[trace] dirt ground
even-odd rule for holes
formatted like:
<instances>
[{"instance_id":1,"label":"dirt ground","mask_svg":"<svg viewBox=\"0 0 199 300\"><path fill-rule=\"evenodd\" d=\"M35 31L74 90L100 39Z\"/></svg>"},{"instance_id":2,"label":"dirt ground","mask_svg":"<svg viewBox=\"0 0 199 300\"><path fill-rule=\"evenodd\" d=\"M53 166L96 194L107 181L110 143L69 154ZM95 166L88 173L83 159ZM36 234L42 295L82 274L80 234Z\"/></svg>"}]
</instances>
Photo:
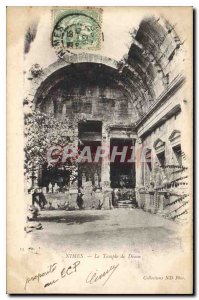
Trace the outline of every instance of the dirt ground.
<instances>
[{"instance_id":1,"label":"dirt ground","mask_svg":"<svg viewBox=\"0 0 199 300\"><path fill-rule=\"evenodd\" d=\"M38 218L38 222L42 223L43 230L35 230L27 235L32 237L33 244L54 249L67 249L71 248L84 249L104 249L109 248L118 250L124 248L134 249L138 248L147 249L151 251L158 251L162 249L165 251L169 251L173 248L181 248L181 241L177 233L178 227L179 225L171 221L165 219L160 216L151 214L139 209L115 209L113 210L107 210L61 211L41 211L41 214Z\"/></svg>"}]
</instances>

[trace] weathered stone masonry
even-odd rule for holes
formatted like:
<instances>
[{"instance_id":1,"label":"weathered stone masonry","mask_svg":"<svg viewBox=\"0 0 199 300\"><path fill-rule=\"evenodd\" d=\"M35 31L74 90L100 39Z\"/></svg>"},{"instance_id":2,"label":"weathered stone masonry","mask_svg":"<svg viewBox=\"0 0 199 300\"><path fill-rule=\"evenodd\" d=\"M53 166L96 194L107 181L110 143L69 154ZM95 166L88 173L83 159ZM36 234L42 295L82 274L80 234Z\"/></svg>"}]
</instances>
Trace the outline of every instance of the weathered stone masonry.
<instances>
[{"instance_id":1,"label":"weathered stone masonry","mask_svg":"<svg viewBox=\"0 0 199 300\"><path fill-rule=\"evenodd\" d=\"M188 162L188 158L184 161L181 156L184 146L180 136L186 136L187 132L186 124L182 122L189 106L190 99L186 99L186 82L183 67L185 56L182 42L176 32L175 28L165 20L151 17L142 21L138 29L132 33L132 43L128 54L124 60L117 62L109 58L94 54L86 53L69 56L63 60L59 60L45 69L36 77L32 76L29 94L27 96L28 104L33 105L33 109L53 115L57 118L67 117L76 120L76 135L78 141L78 123L81 119L88 123L88 129L83 130L81 138L86 142L91 142L95 145L112 144L117 138L121 144L125 140L138 148L146 148L146 156L153 158L150 164L137 162L131 166L132 171L126 170L122 176L131 178L132 182L131 186L122 188L118 186L121 191L126 190L132 194L138 206L152 212L169 211L167 204L173 200L168 195L172 188L165 189L169 179L175 181L174 169L183 172ZM99 199L103 198L103 207L107 209L112 208L112 200L113 185L111 177L111 163L103 160L101 166L92 166L92 177L91 181L101 181L101 190L98 194ZM77 185L71 188L72 201L75 206L77 190ZM85 182L89 181L89 175L79 167L81 174L81 183L85 175ZM91 198L87 203L87 208L96 207ZM186 194L186 183L181 188L182 195ZM97 127L93 130L89 129L89 123L91 128ZM175 195L175 186L172 191Z\"/></svg>"}]
</instances>

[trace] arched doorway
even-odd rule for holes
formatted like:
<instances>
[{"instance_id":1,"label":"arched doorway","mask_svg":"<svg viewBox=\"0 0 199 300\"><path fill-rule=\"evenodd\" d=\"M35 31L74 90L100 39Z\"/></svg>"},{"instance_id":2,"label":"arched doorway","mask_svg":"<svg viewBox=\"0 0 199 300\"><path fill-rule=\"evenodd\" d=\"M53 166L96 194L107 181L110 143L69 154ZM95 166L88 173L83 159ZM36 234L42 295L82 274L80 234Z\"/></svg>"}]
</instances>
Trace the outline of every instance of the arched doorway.
<instances>
[{"instance_id":1,"label":"arched doorway","mask_svg":"<svg viewBox=\"0 0 199 300\"><path fill-rule=\"evenodd\" d=\"M121 152L123 147L128 147L128 152L135 143L136 134L134 130L134 124L137 119L137 115L132 103L130 93L119 71L105 64L90 63L76 63L57 70L48 77L40 86L35 96L35 109L40 112L57 120L70 123L73 129L72 134L72 138L73 142L79 150L89 146L91 150L91 161L78 162L76 180L68 180L65 178L58 178L62 170L56 169L54 178L52 171L48 174L47 169L43 173L48 178L53 177L50 183L57 186L60 192L63 186L64 181L68 189L77 189L82 187L86 182L96 189L109 189L109 197L113 189L127 190L128 189L132 191L135 187L135 163L117 160L121 155L117 154L114 161L109 162L112 155L112 148L115 147L117 152ZM107 147L109 152L106 158L98 161L94 161L93 157L96 153L98 147ZM44 178L39 181L45 183ZM67 141L61 145L67 144ZM68 137L66 131L66 139Z\"/></svg>"}]
</instances>

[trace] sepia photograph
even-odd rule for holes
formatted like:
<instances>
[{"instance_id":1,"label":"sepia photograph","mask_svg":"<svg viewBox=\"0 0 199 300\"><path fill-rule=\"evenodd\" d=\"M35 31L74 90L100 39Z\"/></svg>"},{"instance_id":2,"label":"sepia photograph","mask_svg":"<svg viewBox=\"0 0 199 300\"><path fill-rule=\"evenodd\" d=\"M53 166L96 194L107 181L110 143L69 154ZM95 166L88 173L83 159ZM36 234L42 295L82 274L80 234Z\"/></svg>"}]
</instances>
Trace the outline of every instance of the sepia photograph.
<instances>
[{"instance_id":1,"label":"sepia photograph","mask_svg":"<svg viewBox=\"0 0 199 300\"><path fill-rule=\"evenodd\" d=\"M193 95L193 7L91 7L34 6L15 7L7 7L7 221L7 294L193 294Z\"/></svg>"}]
</instances>

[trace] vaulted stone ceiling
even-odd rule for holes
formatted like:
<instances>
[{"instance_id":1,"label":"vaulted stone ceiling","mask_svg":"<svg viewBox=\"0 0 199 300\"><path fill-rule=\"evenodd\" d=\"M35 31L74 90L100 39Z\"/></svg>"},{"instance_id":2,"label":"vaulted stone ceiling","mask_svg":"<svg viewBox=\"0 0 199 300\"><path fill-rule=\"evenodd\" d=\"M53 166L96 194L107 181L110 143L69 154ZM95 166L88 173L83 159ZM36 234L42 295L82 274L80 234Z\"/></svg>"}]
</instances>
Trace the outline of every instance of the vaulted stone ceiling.
<instances>
[{"instance_id":1,"label":"vaulted stone ceiling","mask_svg":"<svg viewBox=\"0 0 199 300\"><path fill-rule=\"evenodd\" d=\"M137 120L149 111L150 107L161 93L169 85L171 76L171 66L175 57L183 44L175 31L175 26L172 26L167 20L160 18L149 17L142 20L138 29L132 32L132 43L127 54L124 59L118 62L117 69L101 65L99 62L98 65L89 62L90 65L85 69L83 64L76 64L71 64L57 71L48 78L40 90L37 104L41 103L47 95L49 93L58 85L62 84L62 87L67 80L69 85L73 86L75 81L80 83L85 81L88 83L93 81L108 82L113 82L122 88L131 100L137 116ZM89 69L91 73L89 77Z\"/></svg>"},{"instance_id":2,"label":"vaulted stone ceiling","mask_svg":"<svg viewBox=\"0 0 199 300\"><path fill-rule=\"evenodd\" d=\"M134 104L140 116L147 112L149 108L163 90L167 87L170 82L170 66L174 57L177 53L183 43L180 40L175 30L175 27L168 23L165 19L150 17L142 20L139 26L138 30L133 30L132 35L133 41L129 50L128 55L120 64L120 68L124 77L128 78L129 83L133 90L133 95L132 95Z\"/></svg>"}]
</instances>

